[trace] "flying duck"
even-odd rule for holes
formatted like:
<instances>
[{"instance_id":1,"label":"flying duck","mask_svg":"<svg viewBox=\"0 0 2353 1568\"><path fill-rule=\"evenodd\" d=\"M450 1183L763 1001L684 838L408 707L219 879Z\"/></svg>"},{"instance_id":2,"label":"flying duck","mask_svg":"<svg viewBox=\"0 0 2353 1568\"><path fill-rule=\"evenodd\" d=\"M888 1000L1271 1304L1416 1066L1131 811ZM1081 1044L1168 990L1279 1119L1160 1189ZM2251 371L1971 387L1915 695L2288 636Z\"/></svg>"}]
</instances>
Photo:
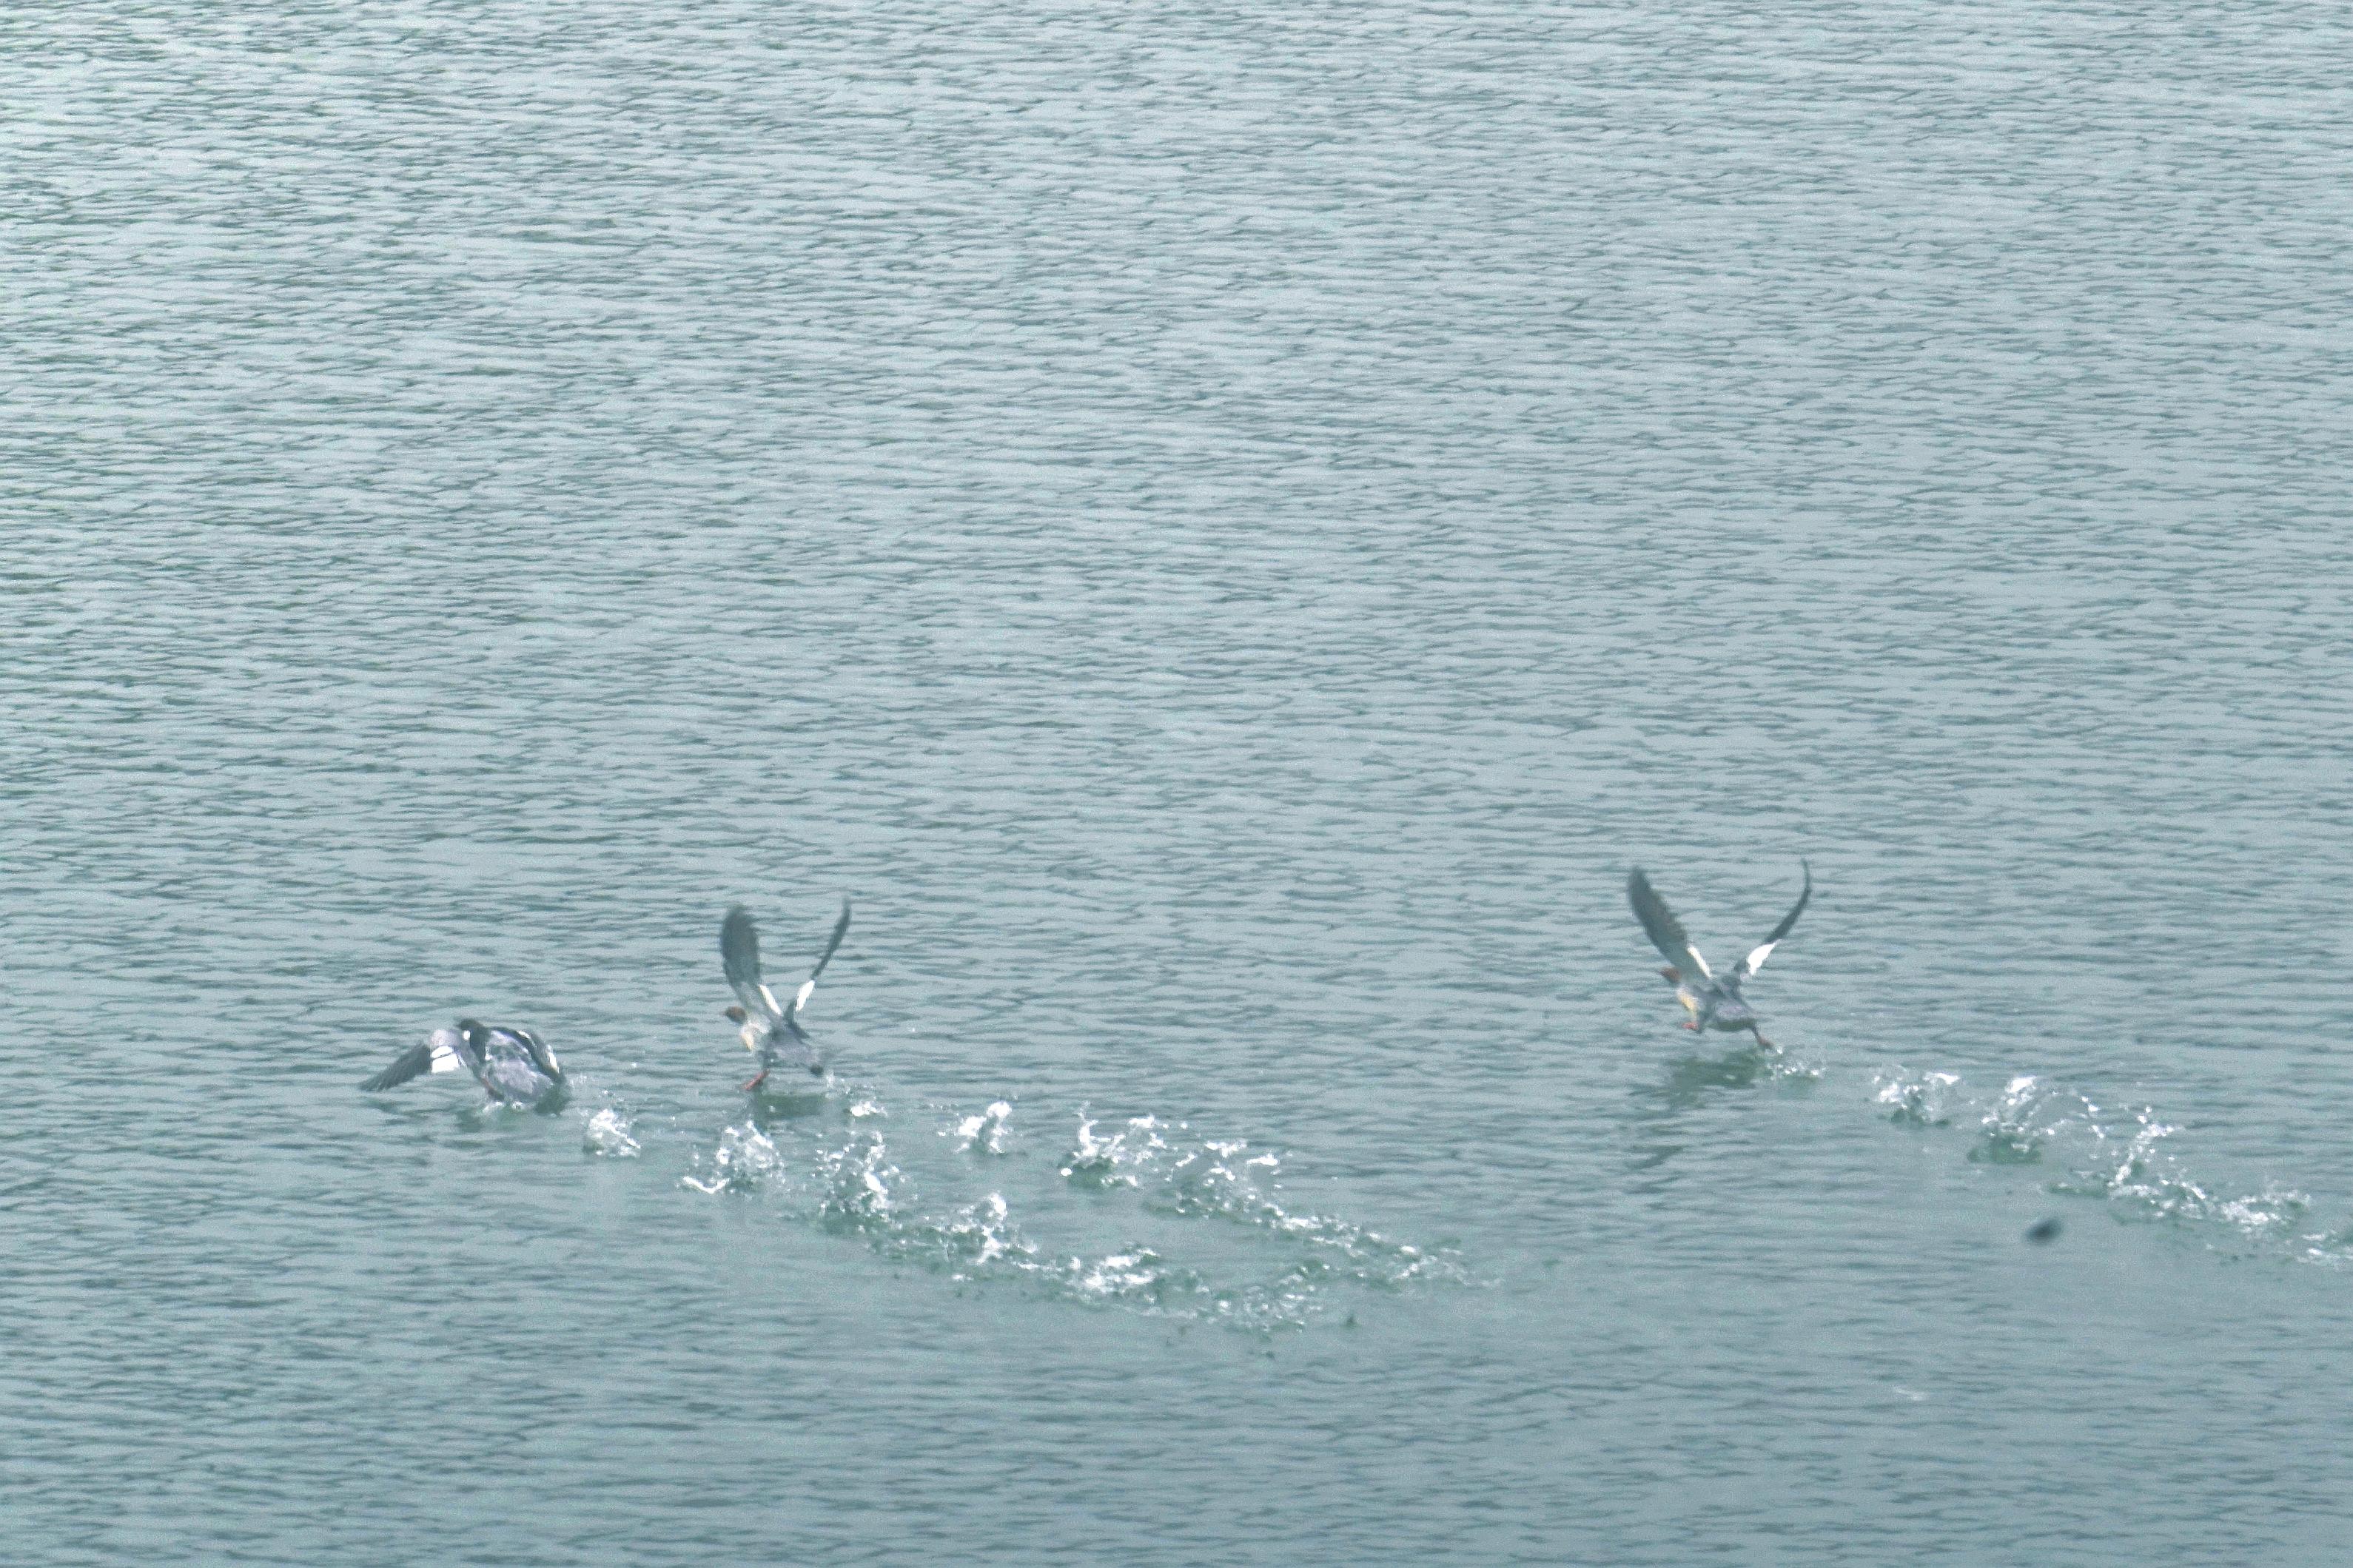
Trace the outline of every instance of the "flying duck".
<instances>
[{"instance_id":1,"label":"flying duck","mask_svg":"<svg viewBox=\"0 0 2353 1568\"><path fill-rule=\"evenodd\" d=\"M535 1109L552 1102L565 1088L565 1074L554 1053L536 1035L525 1029L489 1025L466 1017L454 1027L438 1029L362 1085L364 1091L385 1090L424 1074L469 1071L494 1102Z\"/></svg>"},{"instance_id":2,"label":"flying duck","mask_svg":"<svg viewBox=\"0 0 2353 1568\"><path fill-rule=\"evenodd\" d=\"M1773 1048L1758 1028L1757 1016L1741 994L1744 982L1758 971L1776 946L1791 931L1810 901L1811 889L1810 866L1801 858L1805 882L1799 900L1769 935L1726 974L1715 975L1686 935L1680 921L1638 867L1631 872L1627 889L1632 910L1653 944L1670 963L1659 973L1675 988L1677 998L1691 1015L1684 1026L1694 1031L1751 1032L1761 1047Z\"/></svg>"},{"instance_id":3,"label":"flying duck","mask_svg":"<svg viewBox=\"0 0 2353 1568\"><path fill-rule=\"evenodd\" d=\"M722 925L721 947L725 975L741 1004L725 1008L726 1016L739 1025L742 1044L759 1058L759 1071L741 1087L756 1094L778 1065L800 1067L817 1079L825 1077L825 1064L797 1019L813 993L818 980L842 942L851 920L850 903L845 897L841 912L812 972L794 994L789 1005L781 1005L763 981L757 932L751 912L740 905L730 910Z\"/></svg>"}]
</instances>

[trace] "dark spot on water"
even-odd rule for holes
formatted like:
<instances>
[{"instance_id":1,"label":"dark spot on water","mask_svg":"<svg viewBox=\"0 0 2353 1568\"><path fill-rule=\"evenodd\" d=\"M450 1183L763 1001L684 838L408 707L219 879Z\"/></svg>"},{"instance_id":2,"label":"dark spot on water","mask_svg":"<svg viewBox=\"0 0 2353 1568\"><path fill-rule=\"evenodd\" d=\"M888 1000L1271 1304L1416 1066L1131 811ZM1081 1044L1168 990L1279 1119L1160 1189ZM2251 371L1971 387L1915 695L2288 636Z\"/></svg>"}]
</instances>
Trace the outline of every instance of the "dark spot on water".
<instances>
[{"instance_id":1,"label":"dark spot on water","mask_svg":"<svg viewBox=\"0 0 2353 1568\"><path fill-rule=\"evenodd\" d=\"M2055 1215L2040 1221L2024 1232L2024 1239L2034 1245L2046 1245L2057 1239L2063 1229L2062 1222Z\"/></svg>"}]
</instances>

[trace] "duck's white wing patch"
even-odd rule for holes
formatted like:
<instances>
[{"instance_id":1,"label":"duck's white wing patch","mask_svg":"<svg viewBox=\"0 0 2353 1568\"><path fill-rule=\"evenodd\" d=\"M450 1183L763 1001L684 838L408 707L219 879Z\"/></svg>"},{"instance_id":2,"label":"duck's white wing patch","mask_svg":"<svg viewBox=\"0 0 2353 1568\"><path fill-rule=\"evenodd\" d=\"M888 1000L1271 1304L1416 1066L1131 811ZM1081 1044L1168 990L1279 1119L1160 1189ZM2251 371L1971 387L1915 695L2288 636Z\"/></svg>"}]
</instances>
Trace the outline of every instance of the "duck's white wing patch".
<instances>
[{"instance_id":1,"label":"duck's white wing patch","mask_svg":"<svg viewBox=\"0 0 2353 1568\"><path fill-rule=\"evenodd\" d=\"M436 1041L431 1047L429 1060L429 1071L436 1074L453 1072L464 1070L464 1065L450 1046Z\"/></svg>"},{"instance_id":2,"label":"duck's white wing patch","mask_svg":"<svg viewBox=\"0 0 2353 1568\"><path fill-rule=\"evenodd\" d=\"M793 1005L793 1010L796 1014L804 1006L813 994L817 981L813 978L804 982L796 994Z\"/></svg>"},{"instance_id":3,"label":"duck's white wing patch","mask_svg":"<svg viewBox=\"0 0 2353 1568\"><path fill-rule=\"evenodd\" d=\"M1742 963L1740 973L1752 975L1759 969L1775 948L1791 931L1810 902L1811 890L1810 865L1801 859L1804 877L1804 885L1799 899L1791 910L1769 934L1763 943L1750 952Z\"/></svg>"}]
</instances>

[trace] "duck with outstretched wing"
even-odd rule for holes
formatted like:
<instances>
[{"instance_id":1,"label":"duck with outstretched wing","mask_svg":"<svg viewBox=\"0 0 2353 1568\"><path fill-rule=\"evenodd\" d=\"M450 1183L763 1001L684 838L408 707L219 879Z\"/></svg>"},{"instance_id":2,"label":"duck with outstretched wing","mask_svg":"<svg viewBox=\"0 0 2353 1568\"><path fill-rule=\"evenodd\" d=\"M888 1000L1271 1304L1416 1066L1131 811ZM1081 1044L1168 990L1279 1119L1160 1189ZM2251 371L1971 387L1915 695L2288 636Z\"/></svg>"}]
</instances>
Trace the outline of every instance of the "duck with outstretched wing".
<instances>
[{"instance_id":1,"label":"duck with outstretched wing","mask_svg":"<svg viewBox=\"0 0 2353 1568\"><path fill-rule=\"evenodd\" d=\"M786 1005L763 982L757 931L750 911L740 905L730 910L723 923L721 941L723 972L740 1004L726 1008L726 1016L740 1026L739 1038L759 1058L759 1071L741 1087L756 1095L777 1067L800 1068L818 1079L825 1078L826 1063L798 1020L822 973L841 943L852 919L848 899L815 966Z\"/></svg>"},{"instance_id":2,"label":"duck with outstretched wing","mask_svg":"<svg viewBox=\"0 0 2353 1568\"><path fill-rule=\"evenodd\" d=\"M1691 1016L1684 1026L1695 1031L1751 1032L1760 1047L1774 1048L1758 1028L1758 1016L1743 994L1743 984L1757 973L1778 943L1790 932L1811 899L1810 867L1801 858L1805 884L1798 902L1761 944L1750 951L1731 971L1720 975L1712 972L1685 932L1679 920L1638 867L1631 871L1628 885L1629 902L1646 933L1669 964L1659 972L1675 989L1677 997Z\"/></svg>"}]
</instances>

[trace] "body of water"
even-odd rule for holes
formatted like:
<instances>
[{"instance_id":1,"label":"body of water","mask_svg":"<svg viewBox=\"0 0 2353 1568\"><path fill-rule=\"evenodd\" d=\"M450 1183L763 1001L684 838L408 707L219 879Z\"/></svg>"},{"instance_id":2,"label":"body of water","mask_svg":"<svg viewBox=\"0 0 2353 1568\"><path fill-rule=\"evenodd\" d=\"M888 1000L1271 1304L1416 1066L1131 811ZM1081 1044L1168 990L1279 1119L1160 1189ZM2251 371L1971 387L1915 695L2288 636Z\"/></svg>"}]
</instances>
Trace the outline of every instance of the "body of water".
<instances>
[{"instance_id":1,"label":"body of water","mask_svg":"<svg viewBox=\"0 0 2353 1568\"><path fill-rule=\"evenodd\" d=\"M0 1531L10 1563L689 1564L804 1562L2328 1563L2342 1560L2353 1340L2348 469L2353 23L2333 7L702 5L23 5L0 25ZM857 921L807 1016L836 1069L822 1099L751 1112L715 942L730 902L756 910L775 971L796 981L847 893ZM1780 1053L1686 1034L1622 893L1640 863L1723 963L1788 908L1809 858L1815 901L1753 989ZM365 1097L358 1080L460 1013L539 1029L572 1072L561 1110L506 1113L445 1077Z\"/></svg>"}]
</instances>

